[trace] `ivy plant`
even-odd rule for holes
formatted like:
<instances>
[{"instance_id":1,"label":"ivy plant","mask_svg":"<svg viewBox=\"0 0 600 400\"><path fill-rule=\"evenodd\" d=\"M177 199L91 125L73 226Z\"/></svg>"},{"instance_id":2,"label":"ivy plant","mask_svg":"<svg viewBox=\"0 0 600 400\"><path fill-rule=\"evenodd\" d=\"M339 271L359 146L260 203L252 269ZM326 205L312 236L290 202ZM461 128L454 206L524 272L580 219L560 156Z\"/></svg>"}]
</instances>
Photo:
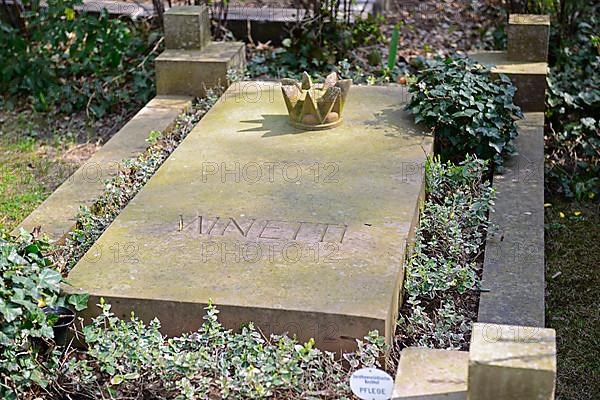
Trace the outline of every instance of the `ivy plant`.
<instances>
[{"instance_id":1,"label":"ivy plant","mask_svg":"<svg viewBox=\"0 0 600 400\"><path fill-rule=\"evenodd\" d=\"M0 97L7 106L22 103L32 106L37 111L52 111L54 108L66 114L83 110L96 117L101 117L108 111L127 110L145 102L154 92L152 61L156 54L155 50L159 44L158 35L149 33L149 25L142 23L134 25L119 19L111 19L105 9L98 17L84 13L78 16L74 8L82 4L82 0L49 0L43 7L38 0L26 0L22 2L26 11L22 12L16 24L10 24L5 20L0 20L0 31L2 35L0 42Z\"/></svg>"},{"instance_id":2,"label":"ivy plant","mask_svg":"<svg viewBox=\"0 0 600 400\"><path fill-rule=\"evenodd\" d=\"M81 309L87 304L87 295L73 295L68 298L60 295L61 274L53 266L53 262L45 255L51 247L46 240L34 237L30 233L22 231L20 236L15 238L5 234L0 235L0 272L2 276L0 283L0 377L0 398L5 399L18 399L24 393L28 392L32 386L44 388L48 385L51 377L49 372L56 368L59 354L50 349L49 354L41 354L42 342L52 342L54 335L52 326L55 321L44 313L42 306L64 305L65 301Z\"/></svg>"},{"instance_id":3,"label":"ivy plant","mask_svg":"<svg viewBox=\"0 0 600 400\"><path fill-rule=\"evenodd\" d=\"M548 77L548 88L546 92L546 115L547 128L545 133L546 183L548 192L561 194L579 200L590 200L600 197L600 120L600 39L597 33L600 29L600 19L591 14L578 22L575 37L563 47L554 49L555 64L551 68Z\"/></svg>"},{"instance_id":4,"label":"ivy plant","mask_svg":"<svg viewBox=\"0 0 600 400\"><path fill-rule=\"evenodd\" d=\"M423 123L432 129L436 137L436 147L444 160L459 160L469 153L474 154L483 159L492 160L500 168L503 163L503 158L515 152L513 141L517 134L515 120L522 117L521 109L512 102L516 89L507 76L500 74L496 79L492 75L490 69L467 58L448 58L427 61L410 84L409 91L413 94L406 108L415 115L415 123Z\"/></svg>"},{"instance_id":5,"label":"ivy plant","mask_svg":"<svg viewBox=\"0 0 600 400\"><path fill-rule=\"evenodd\" d=\"M472 322L476 316L472 300L479 285L480 257L489 226L488 215L494 204L495 191L485 179L489 162L468 155L460 164L442 163L438 157L428 159L426 166L427 199L420 215L413 252L407 263L404 290L405 304L400 314L398 331L396 340L403 346L419 346L439 348L466 349Z\"/></svg>"},{"instance_id":6,"label":"ivy plant","mask_svg":"<svg viewBox=\"0 0 600 400\"><path fill-rule=\"evenodd\" d=\"M202 325L198 331L171 338L165 337L160 331L160 322L156 319L146 324L133 315L127 320L118 319L110 310L110 305L100 301L101 314L92 323L84 328L85 341L89 346L83 357L73 357L62 367L58 387L80 398L120 398L201 399L324 399L349 400L353 398L347 383L351 372L362 367L380 367L379 361L386 350L384 338L373 332L362 340L357 341L357 351L343 355L348 368L335 359L335 354L319 350L312 339L303 344L286 335L265 337L252 323L235 332L222 326L218 319L218 311L213 305L209 305Z\"/></svg>"}]
</instances>

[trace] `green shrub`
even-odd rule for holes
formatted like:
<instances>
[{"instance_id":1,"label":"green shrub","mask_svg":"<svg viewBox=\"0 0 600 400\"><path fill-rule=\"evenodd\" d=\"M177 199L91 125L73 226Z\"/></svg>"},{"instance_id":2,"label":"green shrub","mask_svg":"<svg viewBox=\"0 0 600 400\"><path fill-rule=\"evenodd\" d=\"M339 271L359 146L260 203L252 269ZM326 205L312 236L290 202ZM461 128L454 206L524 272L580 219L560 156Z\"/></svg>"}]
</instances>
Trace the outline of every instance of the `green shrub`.
<instances>
[{"instance_id":1,"label":"green shrub","mask_svg":"<svg viewBox=\"0 0 600 400\"><path fill-rule=\"evenodd\" d=\"M596 35L600 26L597 19L590 17L585 21L579 22L576 37L569 45L555 51L554 56L556 63L550 70L546 100L546 116L548 128L546 132L546 181L549 191L580 199L592 199L600 195L600 112L600 41Z\"/></svg>"},{"instance_id":2,"label":"green shrub","mask_svg":"<svg viewBox=\"0 0 600 400\"><path fill-rule=\"evenodd\" d=\"M338 0L328 0L321 3L315 17L311 16L302 21L297 28L300 32L292 31L291 37L285 41L286 51L278 54L279 62L293 71L314 70L321 71L343 59L352 57L357 47L375 44L383 42L384 38L381 28L383 17L370 15L364 18L356 17L352 24L346 19L340 21L336 8L340 6L342 2Z\"/></svg>"},{"instance_id":3,"label":"green shrub","mask_svg":"<svg viewBox=\"0 0 600 400\"><path fill-rule=\"evenodd\" d=\"M14 238L4 234L0 238L0 271L2 278L0 285L0 377L0 397L4 399L17 399L34 388L45 388L52 380L51 371L57 367L59 354L51 349L46 354L41 354L42 343L46 341L51 342L54 336L52 326L55 320L46 316L41 307L45 305L64 305L66 299L60 296L61 275L53 266L52 261L45 255L49 250L48 242L23 231L20 237ZM80 308L87 302L86 296L75 295L66 300Z\"/></svg>"},{"instance_id":4,"label":"green shrub","mask_svg":"<svg viewBox=\"0 0 600 400\"><path fill-rule=\"evenodd\" d=\"M489 225L488 214L493 205L494 191L485 179L488 162L468 156L459 166L451 163L443 164L437 159L429 159L426 165L427 199L421 212L413 252L407 263L404 290L405 305L400 314L398 339L403 347L410 345L447 348L464 348L467 344L472 320L477 315L470 302L479 283L479 257L482 251Z\"/></svg>"},{"instance_id":5,"label":"green shrub","mask_svg":"<svg viewBox=\"0 0 600 400\"><path fill-rule=\"evenodd\" d=\"M218 310L209 305L203 326L196 332L172 338L166 338L159 332L160 324L157 319L146 325L134 316L128 321L118 319L110 311L110 305L100 304L103 313L83 330L89 348L83 357L70 359L61 370L60 387L80 398L103 398L226 399L288 398L301 399L352 399L347 382L350 374L357 368L378 366L378 361L385 349L382 338L375 333L358 342L358 350L345 356L349 369L344 368L335 358L335 354L316 349L312 340L304 344L286 336L273 336L266 338L251 324L236 333L226 329L218 322Z\"/></svg>"},{"instance_id":6,"label":"green shrub","mask_svg":"<svg viewBox=\"0 0 600 400\"><path fill-rule=\"evenodd\" d=\"M283 40L282 47L274 49L264 45L254 55L251 59L248 67L250 76L260 76L266 74L272 77L300 77L301 71L307 71L313 75L317 75L330 72L332 67L344 60L357 60L356 54L359 47L372 46L383 43L386 39L380 26L386 22L383 17L370 14L363 18L355 15L350 23L351 10L344 10L343 6L351 3L338 0L328 0L319 2L310 2L305 18L297 23L295 27L290 31L290 37ZM364 57L372 60L374 64L381 64L381 56L379 49L373 48L370 54Z\"/></svg>"},{"instance_id":7,"label":"green shrub","mask_svg":"<svg viewBox=\"0 0 600 400\"><path fill-rule=\"evenodd\" d=\"M157 39L151 37L142 23L135 27L117 19L110 19L104 10L98 18L88 14L76 15L74 9L76 5L82 4L81 0L49 0L46 7L41 7L38 0L24 2L26 10L22 15L23 27L14 27L0 20L0 30L2 37L0 44L0 93L6 103L24 100L41 112L56 106L62 112L69 113L74 111L85 110L100 118L108 110L132 106L146 101L154 93L153 68L147 61L152 60L153 54L149 52L149 46Z\"/></svg>"},{"instance_id":8,"label":"green shrub","mask_svg":"<svg viewBox=\"0 0 600 400\"><path fill-rule=\"evenodd\" d=\"M514 153L513 139L517 136L515 119L523 116L519 108L513 104L515 89L506 76L500 75L498 79L492 79L490 69L467 58L446 59L442 60L438 59L426 62L425 68L418 72L416 79L411 82L409 92L414 93L406 109L415 114L415 123L423 123L432 128L437 140L437 149L444 160L458 160L470 153L487 160L492 160L499 168L503 162L503 157Z\"/></svg>"}]
</instances>

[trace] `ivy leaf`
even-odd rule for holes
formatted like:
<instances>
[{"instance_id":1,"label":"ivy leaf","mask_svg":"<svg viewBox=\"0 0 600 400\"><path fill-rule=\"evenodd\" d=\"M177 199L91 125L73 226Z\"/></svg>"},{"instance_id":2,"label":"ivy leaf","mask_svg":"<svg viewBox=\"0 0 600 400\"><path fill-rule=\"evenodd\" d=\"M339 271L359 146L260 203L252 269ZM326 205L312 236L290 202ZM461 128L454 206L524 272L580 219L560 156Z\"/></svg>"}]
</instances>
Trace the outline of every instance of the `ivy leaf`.
<instances>
[{"instance_id":1,"label":"ivy leaf","mask_svg":"<svg viewBox=\"0 0 600 400\"><path fill-rule=\"evenodd\" d=\"M437 59L426 62L427 66L418 73L415 83L411 83L409 91L414 94L406 108L414 115L416 124L422 122L431 127L440 141L440 153L443 157L460 158L472 152L479 157L492 160L498 166L502 164L504 155L514 154L513 140L518 132L514 121L522 116L521 109L513 104L515 90L508 78L501 76L499 80L492 76L490 69L467 58L448 59L444 60Z\"/></svg>"},{"instance_id":2,"label":"ivy leaf","mask_svg":"<svg viewBox=\"0 0 600 400\"><path fill-rule=\"evenodd\" d=\"M502 144L495 143L490 141L488 145L496 150L496 152L500 154L502 152L503 146Z\"/></svg>"},{"instance_id":3,"label":"ivy leaf","mask_svg":"<svg viewBox=\"0 0 600 400\"><path fill-rule=\"evenodd\" d=\"M73 294L68 297L68 303L74 306L75 310L78 311L84 310L87 306L89 298L89 294Z\"/></svg>"},{"instance_id":4,"label":"ivy leaf","mask_svg":"<svg viewBox=\"0 0 600 400\"><path fill-rule=\"evenodd\" d=\"M6 322L11 322L13 321L22 314L22 309L12 304L7 304L2 300L0 300L0 313L2 313Z\"/></svg>"},{"instance_id":5,"label":"ivy leaf","mask_svg":"<svg viewBox=\"0 0 600 400\"><path fill-rule=\"evenodd\" d=\"M10 339L6 334L1 331L0 332L0 345L7 346L10 344Z\"/></svg>"},{"instance_id":6,"label":"ivy leaf","mask_svg":"<svg viewBox=\"0 0 600 400\"><path fill-rule=\"evenodd\" d=\"M452 116L453 118L464 117L471 117L479 112L477 111L479 110L470 109L466 109L466 110L454 113Z\"/></svg>"},{"instance_id":7,"label":"ivy leaf","mask_svg":"<svg viewBox=\"0 0 600 400\"><path fill-rule=\"evenodd\" d=\"M39 282L38 286L44 288L52 290L59 290L59 285L62 279L60 273L54 270L49 268L44 268L41 272L39 276Z\"/></svg>"}]
</instances>

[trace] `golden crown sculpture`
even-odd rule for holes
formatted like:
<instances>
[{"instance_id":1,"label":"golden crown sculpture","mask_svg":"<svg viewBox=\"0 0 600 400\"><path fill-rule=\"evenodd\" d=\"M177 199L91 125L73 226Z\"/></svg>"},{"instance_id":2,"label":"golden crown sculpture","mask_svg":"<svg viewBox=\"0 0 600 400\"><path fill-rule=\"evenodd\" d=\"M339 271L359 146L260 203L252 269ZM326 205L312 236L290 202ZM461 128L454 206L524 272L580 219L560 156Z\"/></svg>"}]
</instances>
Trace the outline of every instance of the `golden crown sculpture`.
<instances>
[{"instance_id":1,"label":"golden crown sculpture","mask_svg":"<svg viewBox=\"0 0 600 400\"><path fill-rule=\"evenodd\" d=\"M313 84L311 77L304 71L301 83L291 78L286 78L281 81L283 95L288 111L291 124L299 128L309 130L316 130L332 128L339 125L342 121L341 115L352 83L351 79L338 80L338 75L334 72L328 75L323 84Z\"/></svg>"}]
</instances>

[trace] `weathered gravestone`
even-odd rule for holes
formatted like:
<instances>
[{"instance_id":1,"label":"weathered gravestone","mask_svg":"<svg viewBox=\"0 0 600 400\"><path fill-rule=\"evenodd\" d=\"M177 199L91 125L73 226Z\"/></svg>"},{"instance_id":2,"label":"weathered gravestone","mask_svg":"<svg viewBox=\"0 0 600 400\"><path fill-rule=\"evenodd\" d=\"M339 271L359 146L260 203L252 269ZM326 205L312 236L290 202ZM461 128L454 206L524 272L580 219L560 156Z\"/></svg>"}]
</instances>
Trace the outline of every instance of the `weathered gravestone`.
<instances>
[{"instance_id":1,"label":"weathered gravestone","mask_svg":"<svg viewBox=\"0 0 600 400\"><path fill-rule=\"evenodd\" d=\"M118 217L68 276L71 284L92 294L91 305L103 296L119 316L128 317L132 309L143 319L160 318L165 333L173 335L199 328L209 298L218 306L221 322L234 329L253 320L265 334L289 332L304 341L313 337L321 348L336 351L354 349L356 340L374 329L390 340L396 322L405 254L417 221L419 204L424 192L424 163L433 141L412 123L412 118L404 111L405 89L397 87L352 87L344 112L344 124L326 131L304 131L291 127L279 85L274 83L237 83L231 87ZM87 312L98 312L93 306Z\"/></svg>"}]
</instances>

